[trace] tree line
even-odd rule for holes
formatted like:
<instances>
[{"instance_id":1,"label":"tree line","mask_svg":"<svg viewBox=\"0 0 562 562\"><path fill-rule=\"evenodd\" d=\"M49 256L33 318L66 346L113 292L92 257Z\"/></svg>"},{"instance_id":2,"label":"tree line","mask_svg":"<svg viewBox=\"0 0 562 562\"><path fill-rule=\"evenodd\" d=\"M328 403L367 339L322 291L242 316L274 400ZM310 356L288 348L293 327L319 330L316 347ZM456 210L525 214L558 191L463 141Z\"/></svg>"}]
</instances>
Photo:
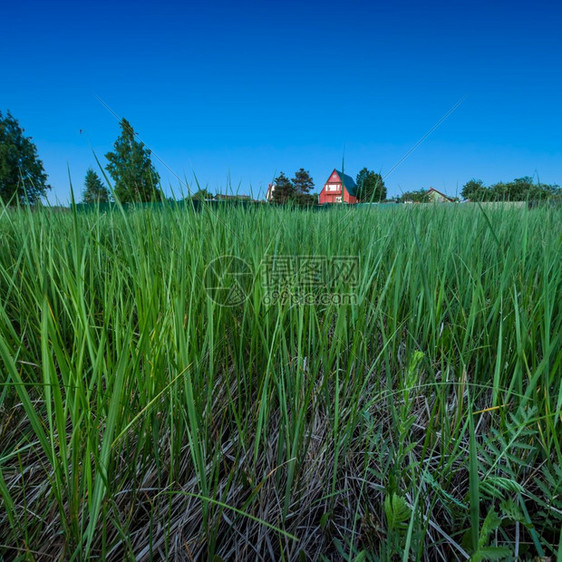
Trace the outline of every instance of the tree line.
<instances>
[{"instance_id":1,"label":"tree line","mask_svg":"<svg viewBox=\"0 0 562 562\"><path fill-rule=\"evenodd\" d=\"M123 203L161 201L164 197L160 184L160 177L151 160L151 152L138 137L131 124L124 117L119 123L121 131L110 152L105 155L107 162L105 170L114 182L113 193L92 168L87 169L82 196L84 203L106 203L113 198ZM5 204L38 203L50 188L44 168L31 137L27 137L16 119L9 112L4 116L0 111L0 197ZM560 185L535 183L531 177L526 176L509 182L498 182L487 187L482 180L471 179L461 188L462 199L473 201L518 201L543 200L562 195ZM301 167L290 180L282 171L274 181L275 188L272 194L272 202L280 204L312 205L316 203L313 180L309 172ZM356 176L356 197L361 202L381 202L386 200L387 189L380 173L363 168ZM396 201L426 202L428 198L426 189L404 192ZM211 193L201 189L193 198L207 199Z\"/></svg>"},{"instance_id":2,"label":"tree line","mask_svg":"<svg viewBox=\"0 0 562 562\"><path fill-rule=\"evenodd\" d=\"M164 197L160 185L160 177L151 160L151 152L138 137L129 121L123 117L120 122L120 134L113 146L113 150L105 155L107 162L105 170L114 183L112 193L97 172L90 167L86 173L82 195L85 204L106 203L114 199L124 203L161 201ZM27 137L15 118L8 112L5 118L0 112L0 196L5 203L38 203L51 187L48 183L46 174L31 137ZM315 184L309 172L301 167L290 180L282 171L274 181L275 187L272 196L273 202L283 204L314 205L318 197L312 193ZM387 191L381 175L363 168L357 176L357 198L362 201L380 201L385 199ZM190 198L202 200L213 196L206 189L201 189Z\"/></svg>"},{"instance_id":3,"label":"tree line","mask_svg":"<svg viewBox=\"0 0 562 562\"><path fill-rule=\"evenodd\" d=\"M562 189L557 184L544 184L536 181L530 175L507 182L500 182L487 186L480 179L472 179L465 183L460 194L465 201L480 202L504 202L527 201L539 201L549 199L555 196L562 196ZM397 201L401 202L411 202L418 203L429 202L428 190L420 189L421 190L405 191ZM457 197L450 198L458 202Z\"/></svg>"},{"instance_id":4,"label":"tree line","mask_svg":"<svg viewBox=\"0 0 562 562\"><path fill-rule=\"evenodd\" d=\"M0 198L6 205L23 204L37 204L51 188L41 160L38 156L37 149L31 137L26 136L24 130L8 110L5 116L0 111ZM113 145L113 150L104 155L108 162L105 168L114 183L113 197L123 203L133 202L160 201L164 197L160 185L160 178L151 161L151 152L138 138L131 124L124 117L120 122L121 133ZM112 194L97 173L91 167L86 173L82 198L85 203L108 202L112 199Z\"/></svg>"},{"instance_id":5,"label":"tree line","mask_svg":"<svg viewBox=\"0 0 562 562\"><path fill-rule=\"evenodd\" d=\"M562 191L559 185L551 184L543 184L534 181L532 177L526 176L521 178L517 178L510 182L499 182L485 187L483 180L472 179L465 184L460 192L463 199L476 202L513 201L534 201L545 200L553 197L562 195Z\"/></svg>"}]
</instances>

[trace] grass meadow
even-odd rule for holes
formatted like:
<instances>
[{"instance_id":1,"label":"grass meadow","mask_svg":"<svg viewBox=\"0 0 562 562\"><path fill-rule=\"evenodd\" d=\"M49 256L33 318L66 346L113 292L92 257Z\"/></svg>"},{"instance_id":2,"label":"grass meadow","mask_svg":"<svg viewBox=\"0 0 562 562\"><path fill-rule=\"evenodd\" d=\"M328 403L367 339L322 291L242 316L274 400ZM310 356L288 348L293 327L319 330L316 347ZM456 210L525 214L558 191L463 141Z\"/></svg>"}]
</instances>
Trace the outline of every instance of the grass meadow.
<instances>
[{"instance_id":1,"label":"grass meadow","mask_svg":"<svg viewBox=\"0 0 562 562\"><path fill-rule=\"evenodd\" d=\"M562 210L485 208L463 205L411 205L382 210L337 208L322 212L278 207L181 209L168 207L86 212L0 209L0 558L7 560L284 560L434 560L562 559ZM289 300L269 301L260 274L267 256L347 257L359 260L353 302L300 303ZM226 307L209 293L207 265L224 255L240 258L246 263L242 298ZM351 290L343 276L334 279L330 289L335 295ZM220 281L236 283L236 275Z\"/></svg>"}]
</instances>

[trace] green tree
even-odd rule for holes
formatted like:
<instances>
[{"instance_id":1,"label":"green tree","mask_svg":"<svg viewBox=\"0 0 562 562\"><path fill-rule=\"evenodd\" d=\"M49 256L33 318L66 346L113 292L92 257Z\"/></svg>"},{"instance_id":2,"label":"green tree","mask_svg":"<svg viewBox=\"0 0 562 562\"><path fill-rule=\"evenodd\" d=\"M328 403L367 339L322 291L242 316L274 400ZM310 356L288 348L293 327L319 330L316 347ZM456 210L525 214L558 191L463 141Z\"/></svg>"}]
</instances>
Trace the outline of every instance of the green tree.
<instances>
[{"instance_id":1,"label":"green tree","mask_svg":"<svg viewBox=\"0 0 562 562\"><path fill-rule=\"evenodd\" d=\"M211 199L213 198L213 194L206 189L201 188L196 192L194 193L190 196L185 199L190 200L194 200L203 201L207 199Z\"/></svg>"},{"instance_id":2,"label":"green tree","mask_svg":"<svg viewBox=\"0 0 562 562\"><path fill-rule=\"evenodd\" d=\"M275 188L273 192L272 201L275 203L280 203L284 204L295 200L295 187L291 181L287 178L282 171L280 174L274 181Z\"/></svg>"},{"instance_id":3,"label":"green tree","mask_svg":"<svg viewBox=\"0 0 562 562\"><path fill-rule=\"evenodd\" d=\"M490 199L497 201L524 201L547 198L552 194L553 186L535 184L532 177L526 176L521 178L517 178L510 182L498 182L490 187Z\"/></svg>"},{"instance_id":4,"label":"green tree","mask_svg":"<svg viewBox=\"0 0 562 562\"><path fill-rule=\"evenodd\" d=\"M110 193L107 187L102 182L100 178L93 169L89 168L86 173L84 184L83 198L83 202L87 204L102 203L107 203L110 199Z\"/></svg>"},{"instance_id":5,"label":"green tree","mask_svg":"<svg viewBox=\"0 0 562 562\"><path fill-rule=\"evenodd\" d=\"M162 192L159 186L160 178L153 165L150 157L151 151L141 142L136 139L136 133L129 122L124 118L120 121L121 134L114 144L114 151L105 154L108 161L107 170L115 182L114 189L115 196L121 203L134 202L162 201Z\"/></svg>"},{"instance_id":6,"label":"green tree","mask_svg":"<svg viewBox=\"0 0 562 562\"><path fill-rule=\"evenodd\" d=\"M36 147L31 137L24 137L24 130L8 110L5 118L0 111L0 197L4 203L9 204L24 203L28 202L32 204L39 202L50 187L47 182L47 176L44 170L42 161L38 157Z\"/></svg>"},{"instance_id":7,"label":"green tree","mask_svg":"<svg viewBox=\"0 0 562 562\"><path fill-rule=\"evenodd\" d=\"M530 199L535 200L540 200L547 199L555 197L559 198L562 197L562 189L559 185L555 184L543 184L537 183L534 190L531 195Z\"/></svg>"},{"instance_id":8,"label":"green tree","mask_svg":"<svg viewBox=\"0 0 562 562\"><path fill-rule=\"evenodd\" d=\"M463 185L461 192L461 196L466 200L475 201L484 201L487 196L487 189L484 185L483 180L478 180L473 178Z\"/></svg>"},{"instance_id":9,"label":"green tree","mask_svg":"<svg viewBox=\"0 0 562 562\"><path fill-rule=\"evenodd\" d=\"M366 168L363 168L356 177L357 192L357 198L362 202L380 202L386 199L387 193L387 189L381 174L371 171Z\"/></svg>"},{"instance_id":10,"label":"green tree","mask_svg":"<svg viewBox=\"0 0 562 562\"><path fill-rule=\"evenodd\" d=\"M316 198L309 192L314 189L314 183L309 171L304 170L304 168L300 168L295 174L295 176L292 181L295 191L295 198L296 202L302 205L309 205L314 203Z\"/></svg>"},{"instance_id":11,"label":"green tree","mask_svg":"<svg viewBox=\"0 0 562 562\"><path fill-rule=\"evenodd\" d=\"M296 172L292 181L295 191L294 200L300 205L314 205L317 201L317 196L310 192L315 188L313 180L309 172L302 167Z\"/></svg>"},{"instance_id":12,"label":"green tree","mask_svg":"<svg viewBox=\"0 0 562 562\"><path fill-rule=\"evenodd\" d=\"M484 186L483 181L473 179L467 182L463 187L461 192L462 198L480 202L491 201L532 201L548 199L560 193L560 187L556 185L542 184L534 182L532 177L526 176L521 178L517 178L510 182L498 182L488 187Z\"/></svg>"},{"instance_id":13,"label":"green tree","mask_svg":"<svg viewBox=\"0 0 562 562\"><path fill-rule=\"evenodd\" d=\"M409 202L416 203L424 203L430 201L427 194L427 190L421 189L420 190L410 191L405 192L401 195L400 200L403 203Z\"/></svg>"}]
</instances>

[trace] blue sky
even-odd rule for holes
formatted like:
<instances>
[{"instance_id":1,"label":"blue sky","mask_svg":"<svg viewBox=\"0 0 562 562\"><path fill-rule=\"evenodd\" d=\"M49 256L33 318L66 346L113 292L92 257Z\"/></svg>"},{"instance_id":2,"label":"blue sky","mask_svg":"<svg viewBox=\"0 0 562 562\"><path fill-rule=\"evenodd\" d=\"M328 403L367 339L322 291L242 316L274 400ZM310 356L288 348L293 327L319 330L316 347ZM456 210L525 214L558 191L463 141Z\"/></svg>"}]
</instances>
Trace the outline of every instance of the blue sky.
<instances>
[{"instance_id":1,"label":"blue sky","mask_svg":"<svg viewBox=\"0 0 562 562\"><path fill-rule=\"evenodd\" d=\"M562 7L556 2L331 2L262 1L256 2L99 2L11 2L2 6L0 111L10 110L36 143L53 188L49 199L67 203L70 194L68 169L76 192L81 190L86 167L96 165L92 150L103 161L119 133L118 120L99 100L120 116L125 116L152 151L166 191L181 189L176 175L193 185L194 178L214 192L225 192L229 181L234 191L260 195L279 171L292 175L301 166L311 171L318 190L334 168L345 162L345 171L353 176L364 166L385 174L462 98L461 105L385 179L390 194L432 186L453 195L473 176L489 183L537 173L542 182L562 184L562 41Z\"/></svg>"}]
</instances>

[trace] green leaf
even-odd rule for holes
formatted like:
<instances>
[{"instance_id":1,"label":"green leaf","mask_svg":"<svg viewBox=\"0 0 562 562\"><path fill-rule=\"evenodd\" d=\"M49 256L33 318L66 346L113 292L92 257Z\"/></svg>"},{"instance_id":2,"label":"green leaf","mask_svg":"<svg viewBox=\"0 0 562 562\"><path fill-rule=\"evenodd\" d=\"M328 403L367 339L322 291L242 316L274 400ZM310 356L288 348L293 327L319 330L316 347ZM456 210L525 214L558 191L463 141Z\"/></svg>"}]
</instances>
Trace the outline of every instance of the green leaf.
<instances>
[{"instance_id":1,"label":"green leaf","mask_svg":"<svg viewBox=\"0 0 562 562\"><path fill-rule=\"evenodd\" d=\"M491 509L486 516L482 525L478 542L479 551L488 544L491 533L497 529L501 524L501 520L496 513L494 509Z\"/></svg>"},{"instance_id":2,"label":"green leaf","mask_svg":"<svg viewBox=\"0 0 562 562\"><path fill-rule=\"evenodd\" d=\"M489 561L504 560L512 556L512 552L509 548L505 547L497 547L491 546L489 547L485 547L479 550L476 554L471 557L471 562Z\"/></svg>"},{"instance_id":3,"label":"green leaf","mask_svg":"<svg viewBox=\"0 0 562 562\"><path fill-rule=\"evenodd\" d=\"M398 531L406 530L407 527L406 522L410 520L411 511L406 501L400 496L393 492L392 495L388 495L385 497L384 506L385 514L389 530Z\"/></svg>"}]
</instances>

